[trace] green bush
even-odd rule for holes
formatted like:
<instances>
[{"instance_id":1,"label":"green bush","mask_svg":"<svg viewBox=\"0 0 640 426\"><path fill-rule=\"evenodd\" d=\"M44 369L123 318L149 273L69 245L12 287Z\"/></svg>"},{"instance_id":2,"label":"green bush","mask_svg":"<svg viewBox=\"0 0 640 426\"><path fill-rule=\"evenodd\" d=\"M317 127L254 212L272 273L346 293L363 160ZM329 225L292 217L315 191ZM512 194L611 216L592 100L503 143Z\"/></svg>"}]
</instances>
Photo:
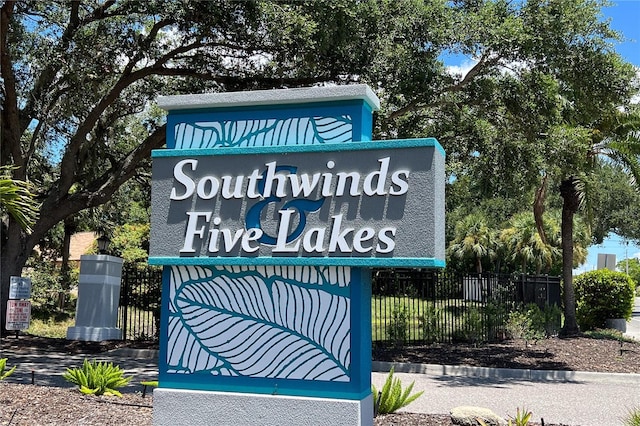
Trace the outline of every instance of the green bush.
<instances>
[{"instance_id":1,"label":"green bush","mask_svg":"<svg viewBox=\"0 0 640 426\"><path fill-rule=\"evenodd\" d=\"M607 319L622 318L629 320L632 316L634 297L634 285L630 277L624 273L603 269L584 273L576 277L574 281L576 301L576 313L579 326L584 330L592 330L598 328L604 328Z\"/></svg>"},{"instance_id":2,"label":"green bush","mask_svg":"<svg viewBox=\"0 0 640 426\"><path fill-rule=\"evenodd\" d=\"M426 342L431 343L437 341L438 337L438 325L441 320L441 310L432 304L428 304L425 308L424 313L417 318L419 325L422 339Z\"/></svg>"},{"instance_id":3,"label":"green bush","mask_svg":"<svg viewBox=\"0 0 640 426\"><path fill-rule=\"evenodd\" d=\"M494 300L489 300L483 310L485 317L485 326L488 340L498 340L504 337L505 331L505 325L506 319L510 310L510 306L506 303L504 303Z\"/></svg>"},{"instance_id":4,"label":"green bush","mask_svg":"<svg viewBox=\"0 0 640 426\"><path fill-rule=\"evenodd\" d=\"M546 306L544 310L540 309L538 305L532 303L511 312L508 316L506 326L506 330L509 337L513 339L524 339L525 341L538 340L555 335L561 326L561 311L558 305Z\"/></svg>"},{"instance_id":5,"label":"green bush","mask_svg":"<svg viewBox=\"0 0 640 426\"><path fill-rule=\"evenodd\" d=\"M558 305L555 304L551 305L546 305L543 312L544 316L544 326L545 332L547 337L553 336L558 334L562 326L562 317L563 313L561 308Z\"/></svg>"},{"instance_id":6,"label":"green bush","mask_svg":"<svg viewBox=\"0 0 640 426\"><path fill-rule=\"evenodd\" d=\"M391 318L389 324L387 324L386 329L389 338L394 344L403 345L407 342L409 335L409 324L410 314L409 309L405 306L400 304L396 304L391 313Z\"/></svg>"},{"instance_id":7,"label":"green bush","mask_svg":"<svg viewBox=\"0 0 640 426\"><path fill-rule=\"evenodd\" d=\"M132 377L125 377L124 372L119 366L115 366L111 363L93 361L89 361L85 359L81 368L67 369L67 372L63 374L64 379L79 386L80 390L83 394L108 395L121 396L121 393L116 389L127 385Z\"/></svg>"},{"instance_id":8,"label":"green bush","mask_svg":"<svg viewBox=\"0 0 640 426\"><path fill-rule=\"evenodd\" d=\"M523 310L516 310L509 314L506 325L507 336L511 339L517 340L522 339L526 341L533 340L535 335L535 331L532 326L532 321Z\"/></svg>"},{"instance_id":9,"label":"green bush","mask_svg":"<svg viewBox=\"0 0 640 426\"><path fill-rule=\"evenodd\" d=\"M482 313L479 308L475 307L471 307L467 312L464 318L466 329L465 329L467 341L471 343L476 344L482 341L484 337L484 322Z\"/></svg>"}]
</instances>

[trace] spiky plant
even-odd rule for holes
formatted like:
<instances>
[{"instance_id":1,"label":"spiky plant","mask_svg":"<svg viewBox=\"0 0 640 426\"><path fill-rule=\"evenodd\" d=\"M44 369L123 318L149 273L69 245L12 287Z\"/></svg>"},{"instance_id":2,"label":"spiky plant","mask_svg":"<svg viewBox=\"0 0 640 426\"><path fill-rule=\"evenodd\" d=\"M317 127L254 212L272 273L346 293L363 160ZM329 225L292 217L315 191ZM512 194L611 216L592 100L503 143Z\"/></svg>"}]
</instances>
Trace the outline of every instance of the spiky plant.
<instances>
[{"instance_id":1,"label":"spiky plant","mask_svg":"<svg viewBox=\"0 0 640 426\"><path fill-rule=\"evenodd\" d=\"M424 391L418 392L412 395L411 393L415 382L412 382L407 388L403 390L401 381L397 378L393 379L394 369L392 368L380 392L376 389L375 385L372 385L372 391L374 399L374 407L377 407L376 414L385 414L392 413L403 407L408 405L422 395Z\"/></svg>"},{"instance_id":2,"label":"spiky plant","mask_svg":"<svg viewBox=\"0 0 640 426\"><path fill-rule=\"evenodd\" d=\"M124 376L124 372L119 366L115 366L111 363L92 361L85 359L81 368L68 368L66 373L63 374L64 379L79 386L80 391L84 394L121 396L123 395L116 389L127 385L131 379L131 376Z\"/></svg>"},{"instance_id":3,"label":"spiky plant","mask_svg":"<svg viewBox=\"0 0 640 426\"><path fill-rule=\"evenodd\" d=\"M0 380L2 380L6 378L12 374L15 370L16 366L7 371L5 371L6 366L7 358L4 358L0 359Z\"/></svg>"}]
</instances>

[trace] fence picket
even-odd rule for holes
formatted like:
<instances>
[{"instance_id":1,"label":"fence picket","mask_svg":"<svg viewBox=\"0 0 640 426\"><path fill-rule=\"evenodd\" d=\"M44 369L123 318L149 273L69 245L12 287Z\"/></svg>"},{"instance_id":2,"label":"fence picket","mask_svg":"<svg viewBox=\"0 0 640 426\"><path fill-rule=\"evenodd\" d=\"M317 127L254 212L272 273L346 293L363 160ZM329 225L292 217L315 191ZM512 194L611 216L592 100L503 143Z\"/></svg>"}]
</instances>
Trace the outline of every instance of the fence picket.
<instances>
[{"instance_id":1,"label":"fence picket","mask_svg":"<svg viewBox=\"0 0 640 426\"><path fill-rule=\"evenodd\" d=\"M123 267L118 320L118 327L122 329L123 340L158 340L161 296L162 269L158 267L153 267L143 264L124 263Z\"/></svg>"}]
</instances>

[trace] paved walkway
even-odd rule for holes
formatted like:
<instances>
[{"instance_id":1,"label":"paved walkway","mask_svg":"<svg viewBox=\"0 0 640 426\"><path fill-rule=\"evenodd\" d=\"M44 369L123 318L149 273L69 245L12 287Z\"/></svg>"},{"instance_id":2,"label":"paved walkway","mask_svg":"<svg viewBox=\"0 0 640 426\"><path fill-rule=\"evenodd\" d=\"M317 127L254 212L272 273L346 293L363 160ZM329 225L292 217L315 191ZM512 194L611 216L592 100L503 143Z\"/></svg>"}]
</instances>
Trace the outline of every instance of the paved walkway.
<instances>
[{"instance_id":1,"label":"paved walkway","mask_svg":"<svg viewBox=\"0 0 640 426\"><path fill-rule=\"evenodd\" d=\"M518 370L411 364L395 364L396 375L405 386L415 381L414 391L424 391L424 395L404 410L413 412L444 414L455 406L470 405L486 407L503 416L515 415L516 408L525 408L533 412L535 422L543 418L546 424L550 423L585 426L617 426L630 409L640 407L640 374L614 374L558 371ZM67 368L80 366L84 358L82 355L46 354L21 354L0 350L0 358L9 358L8 366L18 365L16 372L7 381L66 387L72 387L60 376ZM141 381L157 379L157 351L119 349L102 355L97 359L113 362L123 368L127 375L133 375L131 383L122 391L133 392L142 390ZM632 320L627 325L627 336L640 340L640 298L636 298L636 304ZM391 364L374 361L372 380L379 388L383 383Z\"/></svg>"},{"instance_id":2,"label":"paved walkway","mask_svg":"<svg viewBox=\"0 0 640 426\"><path fill-rule=\"evenodd\" d=\"M120 389L124 392L133 392L142 390L141 381L157 380L158 374L157 351L144 350L119 349L96 356L74 355L54 353L34 354L19 353L0 350L0 358L8 358L7 367L17 366L15 371L6 381L47 386L71 387L75 386L63 380L62 374L69 368L81 367L84 358L95 359L102 361L112 362L122 368L127 376L132 376L130 383L127 387Z\"/></svg>"},{"instance_id":3,"label":"paved walkway","mask_svg":"<svg viewBox=\"0 0 640 426\"><path fill-rule=\"evenodd\" d=\"M621 425L620 420L631 407L640 407L640 375L589 373L576 372L565 376L561 372L549 374L549 380L513 377L509 369L502 372L495 369L469 369L458 371L454 366L448 372L446 366L426 366L427 374L419 373L395 373L405 386L415 380L414 391L424 391L424 395L407 407L405 411L428 413L447 413L455 406L471 405L488 408L505 418L516 413L516 407L525 408L533 412L535 422L543 418L546 424L553 423L561 423L565 425L598 426ZM373 373L372 382L380 387L385 379L384 373ZM432 373L427 372L432 368L437 371Z\"/></svg>"}]
</instances>

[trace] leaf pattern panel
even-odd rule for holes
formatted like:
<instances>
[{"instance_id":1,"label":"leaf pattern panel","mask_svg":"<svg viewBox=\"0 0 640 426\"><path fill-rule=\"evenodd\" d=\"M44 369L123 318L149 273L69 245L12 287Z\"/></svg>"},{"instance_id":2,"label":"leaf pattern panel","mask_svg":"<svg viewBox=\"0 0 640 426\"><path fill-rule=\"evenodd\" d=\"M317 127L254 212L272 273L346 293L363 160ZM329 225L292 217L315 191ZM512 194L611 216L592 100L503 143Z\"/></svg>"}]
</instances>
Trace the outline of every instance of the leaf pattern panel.
<instances>
[{"instance_id":1,"label":"leaf pattern panel","mask_svg":"<svg viewBox=\"0 0 640 426\"><path fill-rule=\"evenodd\" d=\"M263 119L211 122L180 123L175 126L176 149L200 149L220 147L252 147L275 146L287 144L296 144L307 145L323 143L344 143L352 140L352 120L350 116L344 115L336 117L299 117L283 119Z\"/></svg>"},{"instance_id":2,"label":"leaf pattern panel","mask_svg":"<svg viewBox=\"0 0 640 426\"><path fill-rule=\"evenodd\" d=\"M206 371L216 375L331 381L349 381L350 354L350 307L348 295L349 268L285 267L218 267L215 273L207 267L172 267L172 281L167 362L173 372L192 373ZM307 282L298 281L306 276Z\"/></svg>"}]
</instances>

